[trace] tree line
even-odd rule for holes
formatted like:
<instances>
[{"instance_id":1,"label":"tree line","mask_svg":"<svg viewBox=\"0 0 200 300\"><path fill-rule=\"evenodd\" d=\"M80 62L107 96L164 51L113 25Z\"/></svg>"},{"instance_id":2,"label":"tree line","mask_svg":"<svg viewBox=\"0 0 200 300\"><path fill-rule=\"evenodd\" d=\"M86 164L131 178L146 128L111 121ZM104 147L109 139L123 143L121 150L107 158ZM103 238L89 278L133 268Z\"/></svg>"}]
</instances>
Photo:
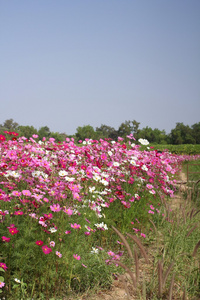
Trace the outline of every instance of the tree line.
<instances>
[{"instance_id":1,"label":"tree line","mask_svg":"<svg viewBox=\"0 0 200 300\"><path fill-rule=\"evenodd\" d=\"M125 121L116 129L110 126L103 124L99 127L94 128L90 125L86 125L77 127L75 135L68 135L65 133L51 132L48 126L44 126L39 128L38 130L32 126L26 125L27 126L20 125L12 119L6 119L3 124L0 124L0 134L3 135L13 132L19 133L19 136L24 136L29 139L34 134L38 134L38 139L42 140L43 137L50 138L50 137L54 138L56 142L60 142L64 141L68 137L73 137L76 142L80 140L85 140L86 138L93 139L106 139L104 138L115 140L120 136L127 140L127 135L133 134L134 138L137 140L141 138L147 139L150 143L157 144L164 144L162 145L170 144L174 145L187 144L200 144L200 122L195 124L191 126L178 122L175 127L169 134L166 134L165 130L160 130L157 128L153 129L147 126L141 129L139 127L140 123L135 120L131 121Z\"/></svg>"}]
</instances>

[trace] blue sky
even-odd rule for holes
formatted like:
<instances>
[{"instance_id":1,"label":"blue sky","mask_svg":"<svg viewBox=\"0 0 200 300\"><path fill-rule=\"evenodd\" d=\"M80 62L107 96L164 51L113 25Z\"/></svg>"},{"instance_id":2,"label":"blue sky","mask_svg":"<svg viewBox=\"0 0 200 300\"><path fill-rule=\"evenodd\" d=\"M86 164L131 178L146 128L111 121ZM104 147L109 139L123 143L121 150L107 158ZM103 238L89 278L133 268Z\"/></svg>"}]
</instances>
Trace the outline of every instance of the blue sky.
<instances>
[{"instance_id":1,"label":"blue sky","mask_svg":"<svg viewBox=\"0 0 200 300\"><path fill-rule=\"evenodd\" d=\"M0 55L1 59L0 76L0 125L6 120L12 118L21 125L32 125L38 129L42 126L48 126L51 131L64 132L68 134L75 134L77 127L89 124L95 128L105 124L118 129L119 125L126 120L135 120L140 122L140 128L148 126L153 128L165 129L168 134L178 121L188 125L200 122L200 0L194 0L139 0L57 0L33 0L6 1L0 0Z\"/></svg>"}]
</instances>

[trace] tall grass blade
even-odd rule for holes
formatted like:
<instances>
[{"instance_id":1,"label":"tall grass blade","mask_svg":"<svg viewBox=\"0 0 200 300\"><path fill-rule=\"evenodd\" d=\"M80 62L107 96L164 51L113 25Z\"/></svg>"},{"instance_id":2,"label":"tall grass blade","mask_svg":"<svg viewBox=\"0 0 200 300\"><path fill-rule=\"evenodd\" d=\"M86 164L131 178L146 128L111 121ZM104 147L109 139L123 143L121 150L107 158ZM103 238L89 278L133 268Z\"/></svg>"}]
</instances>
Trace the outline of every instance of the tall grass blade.
<instances>
[{"instance_id":1,"label":"tall grass blade","mask_svg":"<svg viewBox=\"0 0 200 300\"><path fill-rule=\"evenodd\" d=\"M182 300L186 300L186 291L184 289Z\"/></svg>"},{"instance_id":2,"label":"tall grass blade","mask_svg":"<svg viewBox=\"0 0 200 300\"><path fill-rule=\"evenodd\" d=\"M166 281L169 274L174 265L174 262L172 262L168 268L163 278L163 289L165 287Z\"/></svg>"},{"instance_id":3,"label":"tall grass blade","mask_svg":"<svg viewBox=\"0 0 200 300\"><path fill-rule=\"evenodd\" d=\"M197 224L192 228L191 229L187 234L186 237L188 237L198 226L198 224Z\"/></svg>"},{"instance_id":4,"label":"tall grass blade","mask_svg":"<svg viewBox=\"0 0 200 300\"><path fill-rule=\"evenodd\" d=\"M173 287L174 283L175 273L173 273L171 282L169 290L169 296L168 300L172 300L172 295Z\"/></svg>"},{"instance_id":5,"label":"tall grass blade","mask_svg":"<svg viewBox=\"0 0 200 300\"><path fill-rule=\"evenodd\" d=\"M163 285L163 266L161 261L158 261L158 285L159 283L158 288L159 297L162 297Z\"/></svg>"},{"instance_id":6,"label":"tall grass blade","mask_svg":"<svg viewBox=\"0 0 200 300\"><path fill-rule=\"evenodd\" d=\"M195 256L200 245L200 239L199 241L196 245L193 252L192 256L194 257Z\"/></svg>"},{"instance_id":7,"label":"tall grass blade","mask_svg":"<svg viewBox=\"0 0 200 300\"><path fill-rule=\"evenodd\" d=\"M143 276L142 289L142 296L144 300L148 299L146 297L146 285L145 276L145 272L143 272Z\"/></svg>"},{"instance_id":8,"label":"tall grass blade","mask_svg":"<svg viewBox=\"0 0 200 300\"><path fill-rule=\"evenodd\" d=\"M135 242L138 246L140 248L141 252L143 255L145 259L146 263L149 263L149 259L144 248L144 247L140 241L137 237L132 235L128 233L127 234L134 242L135 240Z\"/></svg>"},{"instance_id":9,"label":"tall grass blade","mask_svg":"<svg viewBox=\"0 0 200 300\"><path fill-rule=\"evenodd\" d=\"M110 260L109 262L117 264L123 268L130 276L133 282L134 287L136 288L136 279L132 271L125 265L121 262L117 260Z\"/></svg>"},{"instance_id":10,"label":"tall grass blade","mask_svg":"<svg viewBox=\"0 0 200 300\"><path fill-rule=\"evenodd\" d=\"M157 229L154 222L151 220L149 220L152 225L153 225L153 226L156 234L157 230Z\"/></svg>"},{"instance_id":11,"label":"tall grass blade","mask_svg":"<svg viewBox=\"0 0 200 300\"><path fill-rule=\"evenodd\" d=\"M139 279L139 262L138 255L136 249L134 251L135 265L136 270L135 268L136 274L136 283L138 283Z\"/></svg>"},{"instance_id":12,"label":"tall grass blade","mask_svg":"<svg viewBox=\"0 0 200 300\"><path fill-rule=\"evenodd\" d=\"M191 211L190 216L190 221L194 213L195 209L194 207Z\"/></svg>"},{"instance_id":13,"label":"tall grass blade","mask_svg":"<svg viewBox=\"0 0 200 300\"><path fill-rule=\"evenodd\" d=\"M131 258L133 258L133 254L131 250L130 246L127 241L123 234L113 226L112 227L113 229L121 239L123 242L127 250L130 257Z\"/></svg>"},{"instance_id":14,"label":"tall grass blade","mask_svg":"<svg viewBox=\"0 0 200 300\"><path fill-rule=\"evenodd\" d=\"M193 219L200 211L200 209L196 212L195 213L193 216Z\"/></svg>"}]
</instances>

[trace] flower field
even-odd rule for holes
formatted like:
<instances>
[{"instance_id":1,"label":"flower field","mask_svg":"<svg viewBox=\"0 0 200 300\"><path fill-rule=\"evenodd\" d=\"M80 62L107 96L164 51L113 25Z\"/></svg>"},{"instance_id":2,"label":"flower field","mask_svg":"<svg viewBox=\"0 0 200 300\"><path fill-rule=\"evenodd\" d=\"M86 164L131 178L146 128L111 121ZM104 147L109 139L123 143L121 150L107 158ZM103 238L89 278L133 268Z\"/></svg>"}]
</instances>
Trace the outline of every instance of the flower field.
<instances>
[{"instance_id":1,"label":"flower field","mask_svg":"<svg viewBox=\"0 0 200 300\"><path fill-rule=\"evenodd\" d=\"M119 136L118 142L104 139L80 141L77 146L73 139L66 138L66 142L58 143L52 138L39 141L36 134L28 140L13 133L15 139L7 140L5 136L0 135L0 243L1 247L0 258L0 293L9 299L49 299L54 296L58 299L72 291L79 292L97 286L109 288L113 276L118 270L118 265L109 262L113 260L121 261L124 251L123 246L118 236L114 234L111 226L116 226L122 233L129 232L136 235L142 240L147 239L150 228L148 221L151 216L155 217L154 222L163 215L160 205L161 199L165 197L173 198L177 175L180 170L182 162L186 160L200 158L196 156L182 156L154 150L148 147L148 141L141 139L137 143L132 135L128 136L129 142L125 143ZM15 294L18 298L10 298Z\"/></svg>"}]
</instances>

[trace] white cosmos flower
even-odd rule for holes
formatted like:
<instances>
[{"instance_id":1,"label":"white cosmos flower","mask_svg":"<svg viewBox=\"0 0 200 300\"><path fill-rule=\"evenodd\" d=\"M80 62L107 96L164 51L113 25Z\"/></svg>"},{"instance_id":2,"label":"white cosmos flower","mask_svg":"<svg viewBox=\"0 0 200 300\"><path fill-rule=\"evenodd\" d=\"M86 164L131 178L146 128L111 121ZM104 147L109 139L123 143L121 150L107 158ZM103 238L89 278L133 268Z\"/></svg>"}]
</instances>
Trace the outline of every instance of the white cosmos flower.
<instances>
[{"instance_id":1,"label":"white cosmos flower","mask_svg":"<svg viewBox=\"0 0 200 300\"><path fill-rule=\"evenodd\" d=\"M53 227L52 227L48 230L52 233L58 232L57 231L57 229Z\"/></svg>"},{"instance_id":2,"label":"white cosmos flower","mask_svg":"<svg viewBox=\"0 0 200 300\"><path fill-rule=\"evenodd\" d=\"M104 222L97 224L93 224L99 229L109 230L108 229L107 224L104 224Z\"/></svg>"},{"instance_id":3,"label":"white cosmos flower","mask_svg":"<svg viewBox=\"0 0 200 300\"><path fill-rule=\"evenodd\" d=\"M96 173L93 177L94 180L97 181L101 180L101 177L98 175Z\"/></svg>"},{"instance_id":4,"label":"white cosmos flower","mask_svg":"<svg viewBox=\"0 0 200 300\"><path fill-rule=\"evenodd\" d=\"M143 145L148 145L149 143L147 139L143 139L141 137L138 141Z\"/></svg>"},{"instance_id":5,"label":"white cosmos flower","mask_svg":"<svg viewBox=\"0 0 200 300\"><path fill-rule=\"evenodd\" d=\"M145 171L148 171L148 169L146 165L143 165L141 169Z\"/></svg>"},{"instance_id":6,"label":"white cosmos flower","mask_svg":"<svg viewBox=\"0 0 200 300\"><path fill-rule=\"evenodd\" d=\"M130 162L132 165L136 166L136 162L133 158Z\"/></svg>"},{"instance_id":7,"label":"white cosmos flower","mask_svg":"<svg viewBox=\"0 0 200 300\"><path fill-rule=\"evenodd\" d=\"M121 165L117 162L113 162L113 166L118 166Z\"/></svg>"},{"instance_id":8,"label":"white cosmos flower","mask_svg":"<svg viewBox=\"0 0 200 300\"><path fill-rule=\"evenodd\" d=\"M109 182L107 180L103 179L100 181L104 186L108 186L109 184Z\"/></svg>"},{"instance_id":9,"label":"white cosmos flower","mask_svg":"<svg viewBox=\"0 0 200 300\"><path fill-rule=\"evenodd\" d=\"M62 177L66 176L67 174L68 176L68 172L64 171L66 170L63 170L59 171L58 175Z\"/></svg>"},{"instance_id":10,"label":"white cosmos flower","mask_svg":"<svg viewBox=\"0 0 200 300\"><path fill-rule=\"evenodd\" d=\"M89 187L89 192L91 193L95 191L95 187Z\"/></svg>"},{"instance_id":11,"label":"white cosmos flower","mask_svg":"<svg viewBox=\"0 0 200 300\"><path fill-rule=\"evenodd\" d=\"M75 180L75 178L66 176L65 179L67 181L71 182Z\"/></svg>"},{"instance_id":12,"label":"white cosmos flower","mask_svg":"<svg viewBox=\"0 0 200 300\"><path fill-rule=\"evenodd\" d=\"M92 249L91 253L96 254L98 254L99 250L98 248L92 247Z\"/></svg>"},{"instance_id":13,"label":"white cosmos flower","mask_svg":"<svg viewBox=\"0 0 200 300\"><path fill-rule=\"evenodd\" d=\"M14 278L15 282L20 283L22 282L18 279L16 277L15 280Z\"/></svg>"},{"instance_id":14,"label":"white cosmos flower","mask_svg":"<svg viewBox=\"0 0 200 300\"><path fill-rule=\"evenodd\" d=\"M32 171L32 176L35 177L39 177L41 174L41 172L39 171L34 171L33 173Z\"/></svg>"}]
</instances>

